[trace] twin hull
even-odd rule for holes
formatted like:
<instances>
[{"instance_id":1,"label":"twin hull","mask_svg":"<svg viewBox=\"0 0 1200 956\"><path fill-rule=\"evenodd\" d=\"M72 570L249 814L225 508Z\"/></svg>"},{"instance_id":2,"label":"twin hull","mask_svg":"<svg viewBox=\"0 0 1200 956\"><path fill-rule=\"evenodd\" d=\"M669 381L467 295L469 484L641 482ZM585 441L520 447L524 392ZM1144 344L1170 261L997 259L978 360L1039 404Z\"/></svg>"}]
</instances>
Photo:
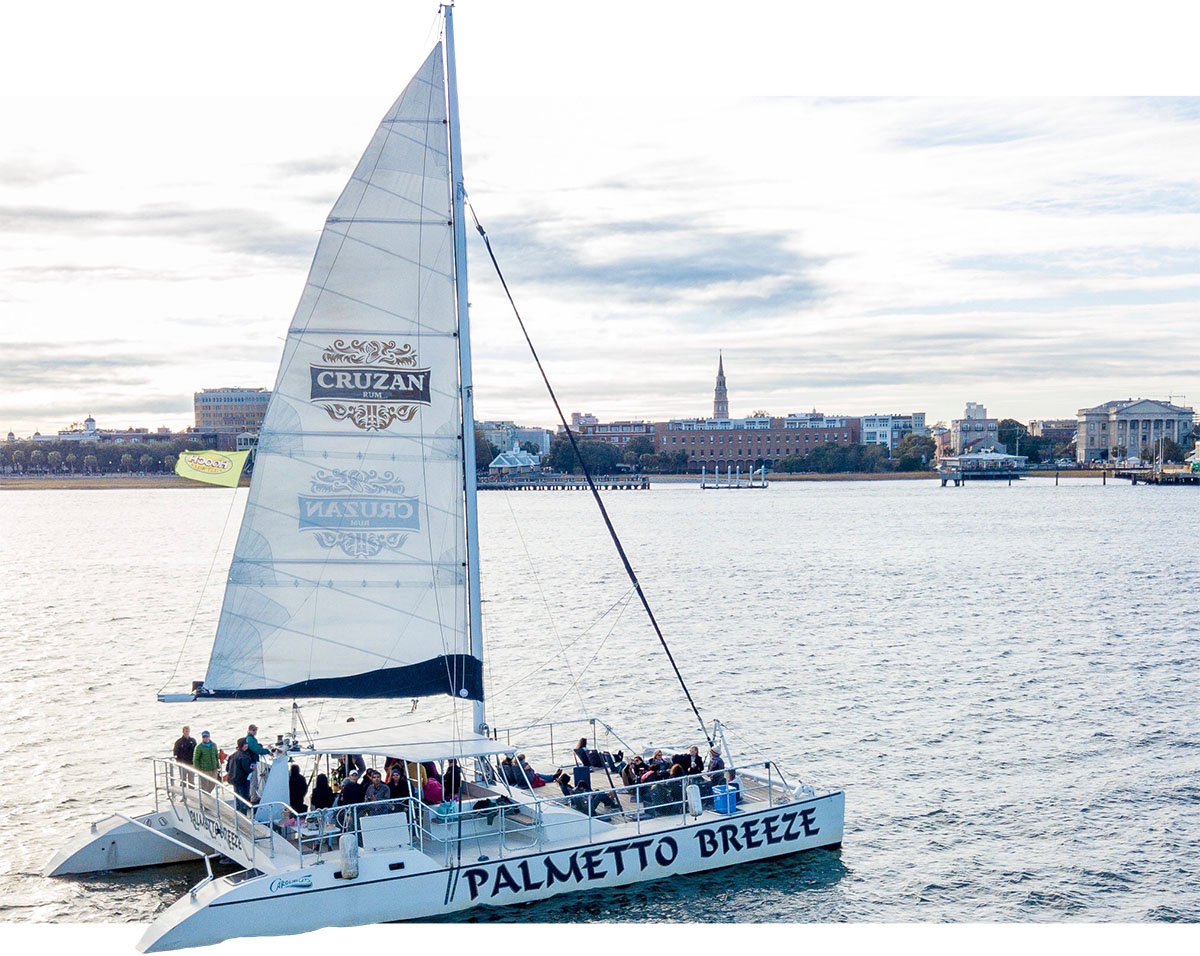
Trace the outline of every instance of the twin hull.
<instances>
[{"instance_id":1,"label":"twin hull","mask_svg":"<svg viewBox=\"0 0 1200 956\"><path fill-rule=\"evenodd\" d=\"M259 875L237 874L207 883L169 908L152 924L138 946L145 952L215 943L234 936L295 934L330 926L350 926L442 915L480 905L507 905L536 901L566 892L619 886L775 857L810 849L839 846L843 837L844 793L838 792L761 810L657 831L625 833L602 841L439 867L427 854L412 848L360 852L358 877L344 879L335 856L315 864Z\"/></svg>"}]
</instances>

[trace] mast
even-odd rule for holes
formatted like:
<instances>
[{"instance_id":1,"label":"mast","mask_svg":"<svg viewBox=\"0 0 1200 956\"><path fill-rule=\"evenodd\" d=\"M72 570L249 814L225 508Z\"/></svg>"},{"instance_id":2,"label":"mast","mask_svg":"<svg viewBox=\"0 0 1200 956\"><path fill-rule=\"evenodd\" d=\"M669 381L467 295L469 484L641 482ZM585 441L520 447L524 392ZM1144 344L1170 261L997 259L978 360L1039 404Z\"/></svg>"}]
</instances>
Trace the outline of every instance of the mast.
<instances>
[{"instance_id":1,"label":"mast","mask_svg":"<svg viewBox=\"0 0 1200 956\"><path fill-rule=\"evenodd\" d=\"M467 286L467 262L463 178L452 14L453 4L445 4L443 8L445 19L445 50L451 181L453 208L454 265L458 328L465 508L470 648L471 654L482 662L483 652L479 566L476 470L471 362ZM473 701L473 730L482 734L486 722L483 699Z\"/></svg>"}]
</instances>

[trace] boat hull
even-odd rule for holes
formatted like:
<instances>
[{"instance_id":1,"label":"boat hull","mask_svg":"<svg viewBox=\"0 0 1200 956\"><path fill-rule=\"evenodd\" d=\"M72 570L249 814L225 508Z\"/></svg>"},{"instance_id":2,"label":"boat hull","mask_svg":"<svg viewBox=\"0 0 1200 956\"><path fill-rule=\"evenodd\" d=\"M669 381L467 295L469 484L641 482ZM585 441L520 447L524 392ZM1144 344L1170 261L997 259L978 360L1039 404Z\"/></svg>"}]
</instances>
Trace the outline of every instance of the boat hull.
<instances>
[{"instance_id":1,"label":"boat hull","mask_svg":"<svg viewBox=\"0 0 1200 956\"><path fill-rule=\"evenodd\" d=\"M622 886L840 845L843 833L844 793L836 792L748 813L740 812L715 820L710 812L701 822L641 834L625 833L593 842L441 867L419 849L361 852L357 879L344 879L335 860L269 874L240 874L211 882L169 908L152 924L138 945L144 953L215 943L234 936L296 934L325 927L360 925L442 915L482 905L498 906L532 902L569 892Z\"/></svg>"},{"instance_id":2,"label":"boat hull","mask_svg":"<svg viewBox=\"0 0 1200 956\"><path fill-rule=\"evenodd\" d=\"M78 836L56 853L45 867L44 876L53 877L196 861L202 854L211 852L207 847L176 828L170 814L153 812L131 818L113 817L95 825L94 829ZM195 848L196 852L190 852L170 840L176 840Z\"/></svg>"}]
</instances>

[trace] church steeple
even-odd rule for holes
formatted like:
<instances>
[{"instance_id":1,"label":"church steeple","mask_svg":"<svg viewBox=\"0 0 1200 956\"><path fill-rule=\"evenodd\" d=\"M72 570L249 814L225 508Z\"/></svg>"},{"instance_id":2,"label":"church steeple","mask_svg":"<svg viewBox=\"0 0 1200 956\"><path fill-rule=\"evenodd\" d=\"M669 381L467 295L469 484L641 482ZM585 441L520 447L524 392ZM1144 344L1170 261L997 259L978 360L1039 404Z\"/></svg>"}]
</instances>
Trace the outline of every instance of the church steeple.
<instances>
[{"instance_id":1,"label":"church steeple","mask_svg":"<svg viewBox=\"0 0 1200 956\"><path fill-rule=\"evenodd\" d=\"M728 401L725 377L723 367L723 355L719 354L719 360L714 397L713 417L717 419L729 419Z\"/></svg>"}]
</instances>

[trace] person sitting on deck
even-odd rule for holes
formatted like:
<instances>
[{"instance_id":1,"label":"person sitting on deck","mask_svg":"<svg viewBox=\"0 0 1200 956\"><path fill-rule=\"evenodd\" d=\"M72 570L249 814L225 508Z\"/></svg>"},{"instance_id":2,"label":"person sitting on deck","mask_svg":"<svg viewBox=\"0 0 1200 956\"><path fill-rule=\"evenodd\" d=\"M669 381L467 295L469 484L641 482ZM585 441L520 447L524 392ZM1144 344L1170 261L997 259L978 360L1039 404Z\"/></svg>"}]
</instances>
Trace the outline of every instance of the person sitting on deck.
<instances>
[{"instance_id":1,"label":"person sitting on deck","mask_svg":"<svg viewBox=\"0 0 1200 956\"><path fill-rule=\"evenodd\" d=\"M581 737L573 751L573 752L580 766L588 767L592 766L591 757L591 753L588 749L588 741L586 737Z\"/></svg>"},{"instance_id":2,"label":"person sitting on deck","mask_svg":"<svg viewBox=\"0 0 1200 956\"><path fill-rule=\"evenodd\" d=\"M425 781L422 791L422 799L427 805L436 806L442 803L444 798L444 792L441 783L436 775L430 775Z\"/></svg>"},{"instance_id":3,"label":"person sitting on deck","mask_svg":"<svg viewBox=\"0 0 1200 956\"><path fill-rule=\"evenodd\" d=\"M644 760L640 755L634 755L621 771L621 776L623 783L627 786L633 786L638 782L642 775L646 773L650 769Z\"/></svg>"},{"instance_id":4,"label":"person sitting on deck","mask_svg":"<svg viewBox=\"0 0 1200 956\"><path fill-rule=\"evenodd\" d=\"M530 786L535 789L545 786L548 780L552 779L557 776L558 770L550 778L535 772L528 762L524 753L518 753L514 765L524 774L524 778L519 785L524 786Z\"/></svg>"},{"instance_id":5,"label":"person sitting on deck","mask_svg":"<svg viewBox=\"0 0 1200 956\"><path fill-rule=\"evenodd\" d=\"M567 774L561 773L556 776L557 781L564 796L569 798L572 807L581 813L594 813L597 805L604 805L614 810L618 810L619 806L613 794L607 791L595 792L584 782L572 788Z\"/></svg>"},{"instance_id":6,"label":"person sitting on deck","mask_svg":"<svg viewBox=\"0 0 1200 956\"><path fill-rule=\"evenodd\" d=\"M363 802L365 794L365 787L358 781L358 770L350 770L342 787L337 801L339 806L347 806Z\"/></svg>"},{"instance_id":7,"label":"person sitting on deck","mask_svg":"<svg viewBox=\"0 0 1200 956\"><path fill-rule=\"evenodd\" d=\"M655 750L653 754L647 762L653 768L661 770L665 773L665 769L667 766L667 762L661 750Z\"/></svg>"},{"instance_id":8,"label":"person sitting on deck","mask_svg":"<svg viewBox=\"0 0 1200 956\"><path fill-rule=\"evenodd\" d=\"M521 786L523 783L520 776L520 771L515 765L511 756L505 755L500 762L500 772L504 781L510 785L517 786Z\"/></svg>"},{"instance_id":9,"label":"person sitting on deck","mask_svg":"<svg viewBox=\"0 0 1200 956\"><path fill-rule=\"evenodd\" d=\"M721 781L720 771L724 770L725 765L720 753L720 748L714 745L709 751L707 765L707 769L711 775L710 779L713 784L719 784Z\"/></svg>"},{"instance_id":10,"label":"person sitting on deck","mask_svg":"<svg viewBox=\"0 0 1200 956\"><path fill-rule=\"evenodd\" d=\"M391 800L391 794L389 786L383 783L380 772L372 768L368 773L369 782L364 794L364 800L368 803L376 803ZM380 812L378 807L373 812Z\"/></svg>"},{"instance_id":11,"label":"person sitting on deck","mask_svg":"<svg viewBox=\"0 0 1200 956\"><path fill-rule=\"evenodd\" d=\"M682 755L682 765L687 775L695 775L701 773L704 768L703 762L698 753L698 747L693 746L688 749L686 754Z\"/></svg>"}]
</instances>

